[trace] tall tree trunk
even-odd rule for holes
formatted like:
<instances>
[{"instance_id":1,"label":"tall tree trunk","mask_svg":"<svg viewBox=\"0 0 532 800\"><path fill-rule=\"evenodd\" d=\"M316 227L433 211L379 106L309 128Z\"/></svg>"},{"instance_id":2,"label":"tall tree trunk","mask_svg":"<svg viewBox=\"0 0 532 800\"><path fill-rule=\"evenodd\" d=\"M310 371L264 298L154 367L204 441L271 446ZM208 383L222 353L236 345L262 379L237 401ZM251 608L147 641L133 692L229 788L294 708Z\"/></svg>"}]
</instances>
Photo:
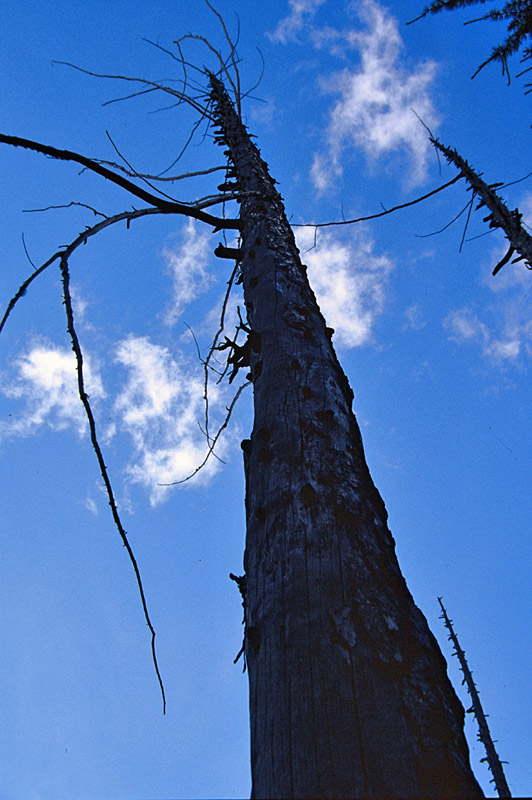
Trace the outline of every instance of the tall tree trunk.
<instances>
[{"instance_id":1,"label":"tall tree trunk","mask_svg":"<svg viewBox=\"0 0 532 800\"><path fill-rule=\"evenodd\" d=\"M357 422L351 408L353 394L332 347L330 335L311 289L273 180L220 82L211 75L212 98L216 116L241 194L241 269L249 327L255 417L251 439L242 443L245 463L247 532L245 556L245 650L250 687L252 798L362 798L391 797L469 798L483 796L470 768L468 750L463 733L463 711L448 680L445 662L421 612L415 605L399 569L384 504L369 475Z\"/></svg>"}]
</instances>

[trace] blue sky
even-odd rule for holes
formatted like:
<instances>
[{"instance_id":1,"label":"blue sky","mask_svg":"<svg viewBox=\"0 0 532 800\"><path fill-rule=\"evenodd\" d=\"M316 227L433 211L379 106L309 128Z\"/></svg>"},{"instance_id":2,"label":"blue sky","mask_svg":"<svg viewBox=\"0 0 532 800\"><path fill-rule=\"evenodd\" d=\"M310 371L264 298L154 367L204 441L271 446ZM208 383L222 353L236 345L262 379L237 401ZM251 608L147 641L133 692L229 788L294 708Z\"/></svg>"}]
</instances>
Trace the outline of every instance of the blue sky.
<instances>
[{"instance_id":1,"label":"blue sky","mask_svg":"<svg viewBox=\"0 0 532 800\"><path fill-rule=\"evenodd\" d=\"M124 519L144 580L169 707L164 718L134 576L112 521L78 399L56 264L42 275L19 304L0 337L0 445L2 457L2 618L0 792L5 800L109 800L249 796L247 678L232 662L242 643L241 602L229 572L241 573L244 541L243 478L239 443L251 430L251 396L246 390L217 449L218 455L191 481L168 489L159 485L189 476L205 456L203 374L189 325L203 354L216 328L230 263L211 256L219 239L199 224L161 215L114 227L92 239L70 259L75 310L102 445ZM300 249L353 389L370 470L387 506L403 574L442 646L457 693L467 703L439 614L437 596L442 595L467 653L514 795L530 794L532 773L528 732L530 716L530 375L532 350L531 275L523 265L508 265L493 279L490 271L505 252L503 235L485 233L481 212L473 213L460 253L466 214L443 232L430 238L466 206L469 196L461 182L424 203L372 222L319 231L298 227ZM217 5L234 32L239 14L242 86L253 86L265 61L263 81L243 112L279 185L293 224L364 216L420 196L455 176L452 168L440 165L413 110L443 141L457 147L489 181L515 181L529 173L530 103L518 78L509 87L494 66L469 79L503 32L490 22L463 27L467 12L448 14L406 25L424 5L416 0L337 2L330 0L228 0ZM52 63L53 58L94 71L168 81L181 77L176 62L142 38L172 49L175 38L192 31L223 47L219 24L201 2L4 1L0 15L2 94L0 130L114 162L119 158L106 134L137 171L157 174L168 168L186 142L194 115L154 94L103 106L132 88ZM0 283L4 307L31 270L22 243L37 266L97 218L80 206L29 214L22 211L78 201L110 215L131 208L130 198L120 189L69 164L1 146L2 260ZM221 152L199 134L169 175L219 165ZM529 179L500 190L511 208L518 205L532 225L532 183ZM219 173L168 187L182 201L215 192ZM211 430L217 430L236 383L210 386ZM466 729L475 772L487 794L493 794L471 718ZM214 64L200 42L188 42L188 58L201 66ZM242 299L235 294L227 310L229 332Z\"/></svg>"}]
</instances>

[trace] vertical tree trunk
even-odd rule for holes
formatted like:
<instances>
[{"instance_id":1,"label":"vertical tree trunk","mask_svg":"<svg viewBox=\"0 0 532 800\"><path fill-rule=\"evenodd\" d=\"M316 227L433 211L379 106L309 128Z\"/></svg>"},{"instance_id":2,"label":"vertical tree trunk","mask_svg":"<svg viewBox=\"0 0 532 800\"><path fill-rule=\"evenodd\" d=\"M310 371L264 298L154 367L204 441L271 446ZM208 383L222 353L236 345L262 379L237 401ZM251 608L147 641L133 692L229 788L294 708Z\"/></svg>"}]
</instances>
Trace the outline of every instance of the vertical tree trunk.
<instances>
[{"instance_id":1,"label":"vertical tree trunk","mask_svg":"<svg viewBox=\"0 0 532 800\"><path fill-rule=\"evenodd\" d=\"M471 770L463 729L463 711L448 680L445 662L420 610L415 606L398 566L383 501L374 486L366 464L358 425L351 409L352 391L335 355L330 336L311 289L273 180L220 82L211 75L212 100L241 194L242 278L249 325L255 418L251 439L243 443L246 476L245 647L250 687L252 797L261 798L463 798L483 796Z\"/></svg>"}]
</instances>

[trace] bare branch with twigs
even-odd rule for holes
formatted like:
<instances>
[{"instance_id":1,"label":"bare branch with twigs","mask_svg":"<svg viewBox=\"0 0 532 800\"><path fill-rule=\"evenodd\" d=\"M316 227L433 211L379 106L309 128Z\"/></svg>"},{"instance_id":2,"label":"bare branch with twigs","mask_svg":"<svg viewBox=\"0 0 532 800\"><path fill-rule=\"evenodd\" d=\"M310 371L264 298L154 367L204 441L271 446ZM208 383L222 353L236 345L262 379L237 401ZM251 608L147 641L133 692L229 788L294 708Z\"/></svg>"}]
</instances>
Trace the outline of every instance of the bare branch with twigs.
<instances>
[{"instance_id":1,"label":"bare branch with twigs","mask_svg":"<svg viewBox=\"0 0 532 800\"><path fill-rule=\"evenodd\" d=\"M379 218L395 212L395 211L412 206L425 200L450 186L458 181L461 176L457 176L444 184L418 198L374 214L346 220L334 221L319 223L291 223L291 227L304 227L321 228L345 225L353 224Z\"/></svg>"},{"instance_id":2,"label":"bare branch with twigs","mask_svg":"<svg viewBox=\"0 0 532 800\"><path fill-rule=\"evenodd\" d=\"M159 483L158 486L167 487L182 484L190 480L203 468L214 451L214 449L223 431L228 425L235 406L241 394L247 386L251 385L251 381L248 380L239 387L227 409L227 414L224 421L211 441L208 451L204 459L191 474L180 480L168 483Z\"/></svg>"},{"instance_id":3,"label":"bare branch with twigs","mask_svg":"<svg viewBox=\"0 0 532 800\"><path fill-rule=\"evenodd\" d=\"M34 280L56 261L61 259L64 256L68 257L80 246L86 243L88 239L106 228L119 222L124 221L128 224L134 219L153 214L160 214L164 212L157 208L145 208L131 211L125 211L103 220L79 234L67 247L55 253L29 276L20 286L16 293L9 302L5 312L0 323L0 331L1 333L12 310L18 301L25 295L27 290Z\"/></svg>"}]
</instances>

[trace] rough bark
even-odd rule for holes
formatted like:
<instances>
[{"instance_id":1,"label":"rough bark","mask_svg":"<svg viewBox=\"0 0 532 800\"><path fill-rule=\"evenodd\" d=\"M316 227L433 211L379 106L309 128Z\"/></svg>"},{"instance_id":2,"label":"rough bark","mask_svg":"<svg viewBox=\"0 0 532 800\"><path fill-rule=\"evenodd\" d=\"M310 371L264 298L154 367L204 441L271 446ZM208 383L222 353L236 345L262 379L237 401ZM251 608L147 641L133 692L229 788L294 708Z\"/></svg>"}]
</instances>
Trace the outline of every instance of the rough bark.
<instances>
[{"instance_id":1,"label":"rough bark","mask_svg":"<svg viewBox=\"0 0 532 800\"><path fill-rule=\"evenodd\" d=\"M470 768L468 750L463 733L463 711L448 680L445 662L421 612L416 608L398 566L384 504L369 475L357 422L351 408L353 395L333 349L330 335L311 289L273 180L220 82L211 75L212 98L219 129L218 142L227 148L241 200L241 246L239 256L250 335L250 367L254 390L254 423L251 439L242 443L245 463L247 532L245 556L245 651L250 689L252 798L362 798L393 797L468 798L483 796Z\"/></svg>"}]
</instances>

